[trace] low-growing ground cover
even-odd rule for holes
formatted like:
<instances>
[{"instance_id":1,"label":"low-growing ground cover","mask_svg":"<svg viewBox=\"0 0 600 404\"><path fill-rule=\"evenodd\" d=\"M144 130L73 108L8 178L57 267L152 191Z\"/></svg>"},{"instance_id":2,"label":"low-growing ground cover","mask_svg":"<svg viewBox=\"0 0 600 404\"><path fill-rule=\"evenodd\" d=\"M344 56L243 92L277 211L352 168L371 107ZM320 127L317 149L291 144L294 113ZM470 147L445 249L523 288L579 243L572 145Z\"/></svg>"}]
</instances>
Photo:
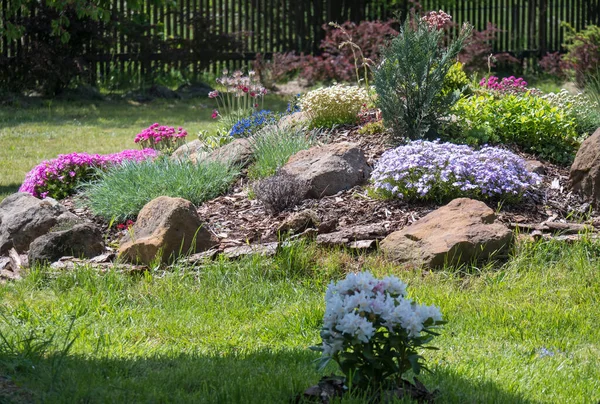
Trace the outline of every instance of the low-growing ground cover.
<instances>
[{"instance_id":1,"label":"low-growing ground cover","mask_svg":"<svg viewBox=\"0 0 600 404\"><path fill-rule=\"evenodd\" d=\"M137 133L155 122L176 127L181 126L187 130L189 140L193 139L200 130L215 131L218 123L211 118L212 111L216 105L214 101L206 98L181 101L166 101L156 100L146 105L129 101L99 101L95 102L53 101L35 102L28 106L10 106L0 108L0 184L0 200L17 191L29 170L42 161L54 158L59 154L82 152L93 154L113 153L137 147L133 140ZM285 110L286 100L276 96L267 96L265 103L269 108L279 111Z\"/></svg>"},{"instance_id":2,"label":"low-growing ground cover","mask_svg":"<svg viewBox=\"0 0 600 404\"><path fill-rule=\"evenodd\" d=\"M448 323L434 344L441 349L424 353L433 373L420 376L429 388L440 390L437 402L597 402L599 387L600 334L596 325L600 281L597 243L582 241L570 246L555 242L520 245L514 257L505 265L433 271L403 271L376 255L356 257L341 251L322 251L308 245L286 249L274 258L251 257L237 262L218 261L200 269L177 267L169 271L151 271L140 275L111 271L102 274L85 267L57 273L47 268L32 270L23 281L0 285L1 313L0 372L34 395L36 400L51 402L138 402L159 401L229 403L286 402L334 368L318 373L314 361L319 356L307 348L320 342L318 333L324 311L324 291L329 280L342 278L347 270L366 269L379 276L393 273L409 284L409 295L422 303L438 305ZM342 402L363 402L359 397Z\"/></svg>"}]
</instances>

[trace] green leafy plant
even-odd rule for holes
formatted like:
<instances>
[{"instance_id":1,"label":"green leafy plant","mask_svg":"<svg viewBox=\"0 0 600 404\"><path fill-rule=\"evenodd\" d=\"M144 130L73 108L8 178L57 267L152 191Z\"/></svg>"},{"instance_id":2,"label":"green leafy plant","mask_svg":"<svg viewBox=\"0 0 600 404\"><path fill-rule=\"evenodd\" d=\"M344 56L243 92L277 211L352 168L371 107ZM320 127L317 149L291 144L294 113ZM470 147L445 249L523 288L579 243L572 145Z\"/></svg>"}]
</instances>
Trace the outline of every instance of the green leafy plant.
<instances>
[{"instance_id":1,"label":"green leafy plant","mask_svg":"<svg viewBox=\"0 0 600 404\"><path fill-rule=\"evenodd\" d=\"M361 87L342 85L333 85L335 86L326 87L313 90L302 96L299 102L301 110L309 114L311 121L311 127L315 128L322 127L331 127L337 124L348 124L355 123L358 119L358 114L362 108L370 102L368 91Z\"/></svg>"},{"instance_id":2,"label":"green leafy plant","mask_svg":"<svg viewBox=\"0 0 600 404\"><path fill-rule=\"evenodd\" d=\"M154 161L128 162L117 167L113 167L104 172L99 173L98 180L87 184L83 186L84 202L91 210L95 214L109 220L114 219L119 222L135 217L146 203L159 196L181 197L197 205L205 201L215 197L226 191L239 174L239 168L217 162L202 162L195 164L188 161L174 161L168 158L162 158Z\"/></svg>"},{"instance_id":3,"label":"green leafy plant","mask_svg":"<svg viewBox=\"0 0 600 404\"><path fill-rule=\"evenodd\" d=\"M463 66L461 62L455 62L451 67L445 77L444 80L443 86L441 91L443 95L453 94L457 89L462 95L467 91L469 87L470 81L463 69Z\"/></svg>"},{"instance_id":4,"label":"green leafy plant","mask_svg":"<svg viewBox=\"0 0 600 404\"><path fill-rule=\"evenodd\" d=\"M291 156L300 151L310 148L315 142L315 132L309 132L304 128L292 126L273 126L265 128L260 134L252 138L251 142L255 157L255 163L249 168L248 175L251 179L258 179L268 177L275 174L288 160Z\"/></svg>"},{"instance_id":5,"label":"green leafy plant","mask_svg":"<svg viewBox=\"0 0 600 404\"><path fill-rule=\"evenodd\" d=\"M447 114L460 95L458 91L446 94L442 92L446 76L452 67L459 52L472 31L472 26L465 24L461 29L459 35L446 46L443 45L444 31L433 27L426 21L412 18L407 20L401 28L400 33L383 52L383 61L374 73L374 83L378 96L376 104L381 110L385 124L392 129L394 139L397 143L404 138L416 139L425 137L429 130L434 128L438 122L439 118Z\"/></svg>"},{"instance_id":6,"label":"green leafy plant","mask_svg":"<svg viewBox=\"0 0 600 404\"><path fill-rule=\"evenodd\" d=\"M451 111L457 116L452 122L447 123L443 131L445 139L455 142L476 145L491 143L500 143L513 144L525 151L557 163L569 164L572 160L579 144L576 121L573 116L566 111L557 107L547 100L530 94L520 95L511 94L498 97L484 93L484 94L461 99Z\"/></svg>"}]
</instances>

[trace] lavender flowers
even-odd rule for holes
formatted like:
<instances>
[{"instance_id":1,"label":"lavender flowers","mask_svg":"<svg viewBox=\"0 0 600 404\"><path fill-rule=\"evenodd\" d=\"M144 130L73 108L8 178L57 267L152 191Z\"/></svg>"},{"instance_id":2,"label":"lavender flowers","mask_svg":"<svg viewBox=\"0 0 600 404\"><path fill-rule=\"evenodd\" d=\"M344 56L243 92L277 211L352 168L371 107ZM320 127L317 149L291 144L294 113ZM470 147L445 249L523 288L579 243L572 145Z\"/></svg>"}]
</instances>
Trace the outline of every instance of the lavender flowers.
<instances>
[{"instance_id":1,"label":"lavender flowers","mask_svg":"<svg viewBox=\"0 0 600 404\"><path fill-rule=\"evenodd\" d=\"M441 202L458 197L471 197L477 199L488 199L492 198L518 200L527 189L540 182L539 176L527 171L524 160L509 151L492 147L485 147L476 151L468 146L426 141L414 141L407 145L386 151L377 163L371 177L375 189L386 195L411 200L433 200Z\"/></svg>"}]
</instances>

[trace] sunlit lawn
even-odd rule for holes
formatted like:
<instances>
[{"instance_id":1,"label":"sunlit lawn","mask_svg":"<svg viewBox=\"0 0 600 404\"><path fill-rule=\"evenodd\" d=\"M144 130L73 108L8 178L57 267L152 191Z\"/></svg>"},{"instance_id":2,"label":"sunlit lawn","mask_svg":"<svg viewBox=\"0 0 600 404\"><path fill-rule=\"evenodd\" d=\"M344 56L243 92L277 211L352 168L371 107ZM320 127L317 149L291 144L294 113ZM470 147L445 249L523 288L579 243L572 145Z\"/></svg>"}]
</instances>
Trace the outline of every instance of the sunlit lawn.
<instances>
[{"instance_id":1,"label":"sunlit lawn","mask_svg":"<svg viewBox=\"0 0 600 404\"><path fill-rule=\"evenodd\" d=\"M217 122L211 119L211 114L216 105L213 100L207 98L182 101L170 101L156 100L147 104L141 104L129 101L103 101L91 102L43 101L35 106L23 107L0 107L0 200L17 190L28 171L43 160L53 158L60 154L75 152L100 153L110 153L138 147L133 141L136 134L154 122L172 126L182 126L188 131L190 139L194 139L200 130L215 131ZM274 110L285 110L285 100L274 97L269 97L265 106Z\"/></svg>"}]
</instances>

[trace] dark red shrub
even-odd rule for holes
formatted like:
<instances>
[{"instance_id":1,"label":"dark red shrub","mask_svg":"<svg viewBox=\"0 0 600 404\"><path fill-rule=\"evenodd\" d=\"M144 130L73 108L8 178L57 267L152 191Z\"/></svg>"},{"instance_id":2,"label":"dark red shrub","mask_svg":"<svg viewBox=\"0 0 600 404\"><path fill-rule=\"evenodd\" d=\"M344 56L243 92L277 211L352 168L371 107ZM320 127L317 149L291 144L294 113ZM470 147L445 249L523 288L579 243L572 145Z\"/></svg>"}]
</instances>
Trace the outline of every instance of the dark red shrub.
<instances>
[{"instance_id":1,"label":"dark red shrub","mask_svg":"<svg viewBox=\"0 0 600 404\"><path fill-rule=\"evenodd\" d=\"M479 31L473 31L473 35L467 44L463 49L459 55L459 59L466 71L473 72L487 72L489 68L496 67L497 64L508 65L519 65L521 61L507 53L501 53L493 54L493 43L497 40L496 36L499 32L503 32L494 24L489 21L485 30Z\"/></svg>"},{"instance_id":2,"label":"dark red shrub","mask_svg":"<svg viewBox=\"0 0 600 404\"><path fill-rule=\"evenodd\" d=\"M269 89L274 89L276 83L291 79L298 73L302 66L302 57L293 52L279 53L274 53L271 60L265 59L263 55L259 53L253 63L253 68L256 72L263 86Z\"/></svg>"},{"instance_id":3,"label":"dark red shrub","mask_svg":"<svg viewBox=\"0 0 600 404\"><path fill-rule=\"evenodd\" d=\"M303 61L305 65L300 75L311 84L320 81L351 81L356 80L355 61L360 71L360 76L363 76L364 63L371 64L376 64L379 60L381 48L391 39L399 34L393 27L395 22L364 21L359 24L348 22L341 24L341 29L327 25L322 26L326 32L325 37L320 44L321 54L317 56L306 56ZM361 57L358 49L353 47L350 42L356 44L361 50L365 60Z\"/></svg>"}]
</instances>

